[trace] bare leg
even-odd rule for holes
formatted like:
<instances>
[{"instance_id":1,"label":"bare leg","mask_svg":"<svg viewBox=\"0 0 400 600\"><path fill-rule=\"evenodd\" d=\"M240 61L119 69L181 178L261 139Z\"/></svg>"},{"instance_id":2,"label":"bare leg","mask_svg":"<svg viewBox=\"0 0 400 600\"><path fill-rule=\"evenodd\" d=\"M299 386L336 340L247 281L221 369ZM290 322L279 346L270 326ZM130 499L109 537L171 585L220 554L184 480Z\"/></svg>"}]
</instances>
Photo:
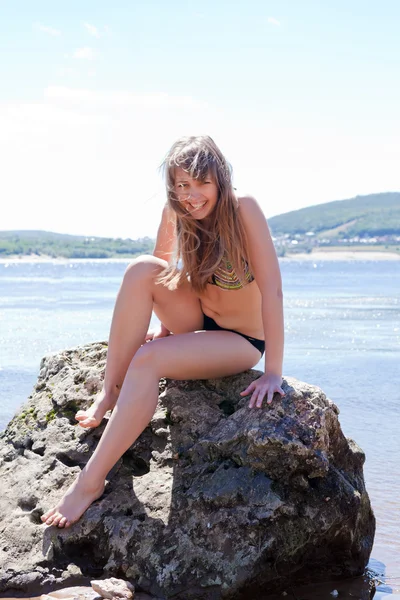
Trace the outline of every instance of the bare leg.
<instances>
[{"instance_id":1,"label":"bare leg","mask_svg":"<svg viewBox=\"0 0 400 600\"><path fill-rule=\"evenodd\" d=\"M125 378L117 404L95 452L77 479L58 505L43 515L42 521L49 525L68 527L78 520L91 503L102 494L106 475L121 456L134 442L149 422L157 406L159 377L163 376L176 379L201 379L225 376L237 373L254 366L260 358L259 352L247 341L235 333L224 331L208 331L178 335L156 340L143 346L136 354Z\"/></svg>"},{"instance_id":2,"label":"bare leg","mask_svg":"<svg viewBox=\"0 0 400 600\"><path fill-rule=\"evenodd\" d=\"M116 300L110 333L104 382L103 388L89 409L77 411L76 419L81 427L87 428L98 427L107 411L113 409L116 403L129 365L133 357L144 341L149 325L154 303L165 316L167 329L176 332L193 331L202 327L202 313L198 299L188 286L172 291L159 284L155 284L155 279L167 265L166 261L150 256L140 256L128 267Z\"/></svg>"}]
</instances>

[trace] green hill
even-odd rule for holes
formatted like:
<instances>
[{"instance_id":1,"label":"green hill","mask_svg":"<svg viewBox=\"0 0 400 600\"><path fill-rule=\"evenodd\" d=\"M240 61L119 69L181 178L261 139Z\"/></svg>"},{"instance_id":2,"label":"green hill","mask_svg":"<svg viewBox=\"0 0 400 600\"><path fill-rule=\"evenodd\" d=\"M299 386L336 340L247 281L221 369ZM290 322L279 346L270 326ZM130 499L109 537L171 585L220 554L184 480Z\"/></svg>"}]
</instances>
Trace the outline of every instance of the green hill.
<instances>
[{"instance_id":1,"label":"green hill","mask_svg":"<svg viewBox=\"0 0 400 600\"><path fill-rule=\"evenodd\" d=\"M400 233L400 191L388 193L374 194L307 207L270 218L269 223L273 235L277 238L276 247L281 255L290 248L284 238L296 238L289 251L304 251L320 245L332 245L336 242L354 242L354 238L365 242L372 238L376 238L375 243L386 247L399 246L398 237ZM136 240L80 236L42 231L0 231L0 258L15 255L21 256L32 255L71 258L99 258L132 257L153 251L154 241L147 237ZM310 232L314 234L311 238L305 234Z\"/></svg>"},{"instance_id":2,"label":"green hill","mask_svg":"<svg viewBox=\"0 0 400 600\"><path fill-rule=\"evenodd\" d=\"M20 230L22 231L0 231L0 258L13 255L22 256L31 255L70 258L98 258L133 257L141 254L153 252L154 241L147 237L138 240L106 238L87 236L78 236L42 231Z\"/></svg>"},{"instance_id":3,"label":"green hill","mask_svg":"<svg viewBox=\"0 0 400 600\"><path fill-rule=\"evenodd\" d=\"M274 236L287 234L294 235L303 235L308 232L312 232L319 237L339 238L386 236L400 235L400 192L390 192L357 197L308 207L276 216L269 219L269 225Z\"/></svg>"}]
</instances>

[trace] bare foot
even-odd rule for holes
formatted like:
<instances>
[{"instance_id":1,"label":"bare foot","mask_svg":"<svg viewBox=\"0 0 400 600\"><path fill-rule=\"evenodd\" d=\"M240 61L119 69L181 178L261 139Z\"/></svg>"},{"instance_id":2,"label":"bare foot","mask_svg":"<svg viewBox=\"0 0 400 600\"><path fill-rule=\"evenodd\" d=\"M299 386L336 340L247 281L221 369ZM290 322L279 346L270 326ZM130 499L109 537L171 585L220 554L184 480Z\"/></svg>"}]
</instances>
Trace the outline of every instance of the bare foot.
<instances>
[{"instance_id":1,"label":"bare foot","mask_svg":"<svg viewBox=\"0 0 400 600\"><path fill-rule=\"evenodd\" d=\"M81 410L76 413L75 418L79 423L80 426L84 428L94 428L100 425L103 418L107 411L111 410L114 408L118 398L119 392L118 387L114 394L106 394L104 389L100 392L92 405L86 410Z\"/></svg>"},{"instance_id":2,"label":"bare foot","mask_svg":"<svg viewBox=\"0 0 400 600\"><path fill-rule=\"evenodd\" d=\"M56 506L45 513L41 518L42 522L48 525L52 525L61 528L67 528L80 519L82 515L90 505L102 495L105 487L104 482L96 486L91 485L87 480L83 470L70 487L61 500Z\"/></svg>"}]
</instances>

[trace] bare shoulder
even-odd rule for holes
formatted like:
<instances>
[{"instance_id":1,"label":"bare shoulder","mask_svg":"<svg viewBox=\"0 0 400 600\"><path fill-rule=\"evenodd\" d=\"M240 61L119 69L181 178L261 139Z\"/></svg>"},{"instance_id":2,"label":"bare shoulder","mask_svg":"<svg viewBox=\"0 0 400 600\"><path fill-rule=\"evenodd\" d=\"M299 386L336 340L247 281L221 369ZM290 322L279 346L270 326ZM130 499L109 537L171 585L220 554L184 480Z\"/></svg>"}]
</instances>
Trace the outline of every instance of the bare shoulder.
<instances>
[{"instance_id":1,"label":"bare shoulder","mask_svg":"<svg viewBox=\"0 0 400 600\"><path fill-rule=\"evenodd\" d=\"M265 216L257 200L252 195L242 195L238 197L239 207L239 212L247 237L247 241L249 256L256 282L262 293L269 290L274 284L279 285L280 277L279 265L273 242Z\"/></svg>"},{"instance_id":2,"label":"bare shoulder","mask_svg":"<svg viewBox=\"0 0 400 600\"><path fill-rule=\"evenodd\" d=\"M254 196L250 194L242 194L237 196L238 204L239 208L244 210L249 209L256 207L258 207L261 211L261 208L258 202Z\"/></svg>"},{"instance_id":3,"label":"bare shoulder","mask_svg":"<svg viewBox=\"0 0 400 600\"><path fill-rule=\"evenodd\" d=\"M249 194L243 194L237 196L239 212L244 220L249 219L255 218L260 219L261 216L265 221L265 216L262 209L260 205L255 198L255 197Z\"/></svg>"}]
</instances>

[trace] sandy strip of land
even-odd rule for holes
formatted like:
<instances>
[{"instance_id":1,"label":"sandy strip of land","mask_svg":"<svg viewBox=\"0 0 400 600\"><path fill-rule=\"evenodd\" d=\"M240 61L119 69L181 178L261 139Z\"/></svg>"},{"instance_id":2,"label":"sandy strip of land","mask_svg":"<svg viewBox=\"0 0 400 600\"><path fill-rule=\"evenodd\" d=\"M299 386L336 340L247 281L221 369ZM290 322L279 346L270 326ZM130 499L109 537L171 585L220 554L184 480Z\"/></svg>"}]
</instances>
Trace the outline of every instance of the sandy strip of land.
<instances>
[{"instance_id":1,"label":"sandy strip of land","mask_svg":"<svg viewBox=\"0 0 400 600\"><path fill-rule=\"evenodd\" d=\"M280 260L319 261L396 261L400 260L400 253L379 251L355 251L351 250L335 251L323 251L317 250L310 253L301 253L287 254ZM0 264L9 263L72 263L81 263L106 262L125 263L133 260L133 257L119 258L92 258L70 259L62 257L55 258L48 256L39 256L34 255L30 256L13 256L0 258Z\"/></svg>"},{"instance_id":2,"label":"sandy strip of land","mask_svg":"<svg viewBox=\"0 0 400 600\"><path fill-rule=\"evenodd\" d=\"M297 260L302 261L360 261L396 261L400 260L400 254L389 252L358 251L345 250L341 251L317 251L309 253L305 253L287 254L283 259Z\"/></svg>"},{"instance_id":3,"label":"sandy strip of land","mask_svg":"<svg viewBox=\"0 0 400 600\"><path fill-rule=\"evenodd\" d=\"M5 258L4 257L0 258L0 264L9 263L90 263L97 262L101 263L108 262L113 262L117 263L121 262L125 263L131 261L135 257L117 258L79 258L53 257L43 255L39 256L33 255L35 256L12 256Z\"/></svg>"}]
</instances>

